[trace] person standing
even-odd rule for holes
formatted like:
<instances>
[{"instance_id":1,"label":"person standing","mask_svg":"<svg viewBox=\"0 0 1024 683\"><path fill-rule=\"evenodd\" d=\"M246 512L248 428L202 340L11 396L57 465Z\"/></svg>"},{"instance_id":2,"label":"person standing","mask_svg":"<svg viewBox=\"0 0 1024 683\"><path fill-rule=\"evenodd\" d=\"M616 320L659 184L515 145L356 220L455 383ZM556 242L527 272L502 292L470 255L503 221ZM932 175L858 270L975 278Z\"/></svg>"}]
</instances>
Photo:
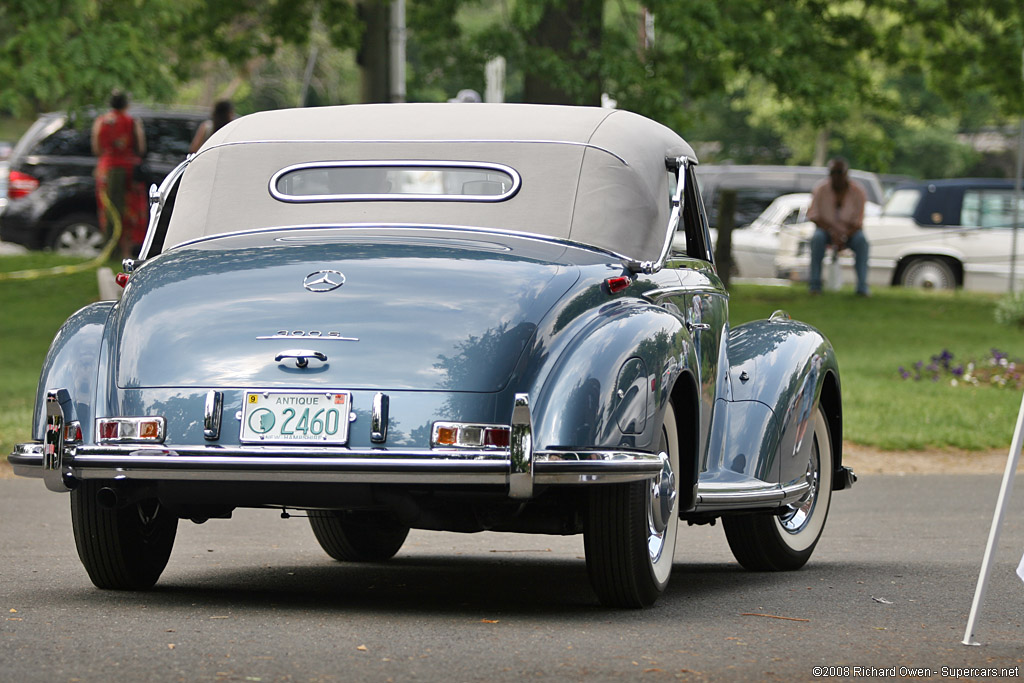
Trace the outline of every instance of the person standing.
<instances>
[{"instance_id":1,"label":"person standing","mask_svg":"<svg viewBox=\"0 0 1024 683\"><path fill-rule=\"evenodd\" d=\"M228 100L221 100L215 103L211 113L211 118L203 122L198 128L190 145L189 154L197 152L202 145L215 132L235 118L234 108L232 102Z\"/></svg>"},{"instance_id":2,"label":"person standing","mask_svg":"<svg viewBox=\"0 0 1024 683\"><path fill-rule=\"evenodd\" d=\"M99 158L94 173L99 221L101 230L108 235L114 220L115 211L121 226L120 247L123 258L132 257L144 240L148 217L148 207L144 184L135 180L135 171L145 153L145 136L142 122L128 115L128 96L120 91L115 91L110 98L110 110L95 119L91 132L92 153Z\"/></svg>"},{"instance_id":3,"label":"person standing","mask_svg":"<svg viewBox=\"0 0 1024 683\"><path fill-rule=\"evenodd\" d=\"M811 255L809 288L812 294L820 294L822 286L822 263L827 247L831 246L836 253L848 247L855 253L856 293L861 296L869 296L867 281L869 246L862 229L866 202L866 192L860 184L850 179L848 162L839 156L828 162L829 178L821 181L813 188L811 204L807 216L817 227L811 239Z\"/></svg>"}]
</instances>

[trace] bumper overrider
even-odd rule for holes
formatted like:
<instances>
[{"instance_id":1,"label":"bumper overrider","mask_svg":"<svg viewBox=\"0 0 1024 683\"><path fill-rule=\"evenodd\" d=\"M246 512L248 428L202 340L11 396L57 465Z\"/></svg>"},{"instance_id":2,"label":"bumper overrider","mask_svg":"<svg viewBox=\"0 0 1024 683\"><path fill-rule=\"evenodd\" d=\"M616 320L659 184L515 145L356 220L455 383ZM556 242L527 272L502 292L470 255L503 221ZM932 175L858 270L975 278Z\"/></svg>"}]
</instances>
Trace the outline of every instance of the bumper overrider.
<instances>
[{"instance_id":1,"label":"bumper overrider","mask_svg":"<svg viewBox=\"0 0 1024 683\"><path fill-rule=\"evenodd\" d=\"M516 394L509 449L417 449L320 447L108 444L77 444L65 441L71 406L70 398L65 390L47 391L44 442L17 444L8 459L17 475L43 478L48 489L67 492L81 479L119 480L240 481L311 483L339 482L353 483L487 485L507 485L510 498L530 498L536 485L557 485L624 482L656 478L663 471L664 453L603 449L534 451L529 401L525 394Z\"/></svg>"}]
</instances>

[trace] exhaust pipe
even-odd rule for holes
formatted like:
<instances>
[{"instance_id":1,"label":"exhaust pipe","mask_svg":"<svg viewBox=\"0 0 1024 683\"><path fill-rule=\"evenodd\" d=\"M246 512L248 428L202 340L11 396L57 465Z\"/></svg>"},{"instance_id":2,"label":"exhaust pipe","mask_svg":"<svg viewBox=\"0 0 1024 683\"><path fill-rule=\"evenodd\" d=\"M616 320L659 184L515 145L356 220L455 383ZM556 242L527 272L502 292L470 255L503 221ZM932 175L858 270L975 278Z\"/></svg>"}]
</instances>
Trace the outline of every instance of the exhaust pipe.
<instances>
[{"instance_id":1,"label":"exhaust pipe","mask_svg":"<svg viewBox=\"0 0 1024 683\"><path fill-rule=\"evenodd\" d=\"M96 500L99 506L106 510L113 510L119 507L122 503L119 494L114 488L108 487L103 487L96 493Z\"/></svg>"},{"instance_id":2,"label":"exhaust pipe","mask_svg":"<svg viewBox=\"0 0 1024 683\"><path fill-rule=\"evenodd\" d=\"M96 494L96 503L105 510L112 510L136 503L149 498L157 498L155 487L146 485L126 486L113 485L100 488Z\"/></svg>"}]
</instances>

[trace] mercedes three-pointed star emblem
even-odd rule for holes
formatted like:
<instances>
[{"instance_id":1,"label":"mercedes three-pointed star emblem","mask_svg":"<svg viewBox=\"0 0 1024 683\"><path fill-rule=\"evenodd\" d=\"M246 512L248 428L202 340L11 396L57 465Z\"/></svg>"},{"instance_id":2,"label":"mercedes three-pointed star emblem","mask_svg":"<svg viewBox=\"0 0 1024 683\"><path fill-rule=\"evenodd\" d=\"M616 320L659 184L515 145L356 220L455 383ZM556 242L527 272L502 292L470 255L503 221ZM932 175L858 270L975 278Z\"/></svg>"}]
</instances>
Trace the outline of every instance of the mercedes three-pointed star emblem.
<instances>
[{"instance_id":1,"label":"mercedes three-pointed star emblem","mask_svg":"<svg viewBox=\"0 0 1024 683\"><path fill-rule=\"evenodd\" d=\"M309 274L305 278L303 284L304 288L312 292L322 293L334 290L342 286L345 282L346 278L341 272L334 270L320 270Z\"/></svg>"}]
</instances>

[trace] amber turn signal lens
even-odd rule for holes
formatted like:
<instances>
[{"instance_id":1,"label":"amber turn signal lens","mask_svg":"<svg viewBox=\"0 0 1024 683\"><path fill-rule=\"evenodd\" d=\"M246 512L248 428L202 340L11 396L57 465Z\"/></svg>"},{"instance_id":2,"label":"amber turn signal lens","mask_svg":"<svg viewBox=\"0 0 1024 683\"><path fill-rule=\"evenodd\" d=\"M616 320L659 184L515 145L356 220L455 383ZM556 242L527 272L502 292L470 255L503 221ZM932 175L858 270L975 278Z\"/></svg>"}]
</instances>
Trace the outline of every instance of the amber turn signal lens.
<instances>
[{"instance_id":1,"label":"amber turn signal lens","mask_svg":"<svg viewBox=\"0 0 1024 683\"><path fill-rule=\"evenodd\" d=\"M437 434L436 442L440 445L446 445L453 446L457 444L457 437L458 429L454 427L439 427Z\"/></svg>"}]
</instances>

